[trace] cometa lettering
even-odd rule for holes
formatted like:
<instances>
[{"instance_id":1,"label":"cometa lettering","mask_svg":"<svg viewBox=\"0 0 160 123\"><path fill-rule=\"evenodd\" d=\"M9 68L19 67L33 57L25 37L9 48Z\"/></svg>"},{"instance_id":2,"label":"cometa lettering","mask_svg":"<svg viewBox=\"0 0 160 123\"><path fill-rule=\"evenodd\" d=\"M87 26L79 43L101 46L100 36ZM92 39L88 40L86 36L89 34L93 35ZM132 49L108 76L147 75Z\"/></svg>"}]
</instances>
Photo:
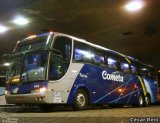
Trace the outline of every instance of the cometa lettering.
<instances>
[{"instance_id":1,"label":"cometa lettering","mask_svg":"<svg viewBox=\"0 0 160 123\"><path fill-rule=\"evenodd\" d=\"M109 74L105 71L103 71L102 74L102 78L105 80L110 80L119 82L123 82L123 76L117 75Z\"/></svg>"}]
</instances>

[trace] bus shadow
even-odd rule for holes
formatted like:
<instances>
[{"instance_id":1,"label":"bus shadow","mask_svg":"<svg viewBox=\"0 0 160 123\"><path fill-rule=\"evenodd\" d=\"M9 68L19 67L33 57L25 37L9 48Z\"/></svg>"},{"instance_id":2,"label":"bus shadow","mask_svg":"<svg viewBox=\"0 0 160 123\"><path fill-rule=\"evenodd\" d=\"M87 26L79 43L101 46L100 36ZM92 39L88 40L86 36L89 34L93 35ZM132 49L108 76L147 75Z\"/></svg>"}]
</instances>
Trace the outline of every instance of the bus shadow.
<instances>
[{"instance_id":1,"label":"bus shadow","mask_svg":"<svg viewBox=\"0 0 160 123\"><path fill-rule=\"evenodd\" d=\"M7 107L3 108L2 112L3 110L3 112L12 113L44 113L49 112L47 113L52 112L64 112L62 111L66 112L73 111L73 109L69 107L62 107L58 106L60 107L55 107L53 108L49 111L45 111L40 108L37 106L30 107L20 106L15 106L11 107Z\"/></svg>"},{"instance_id":2,"label":"bus shadow","mask_svg":"<svg viewBox=\"0 0 160 123\"><path fill-rule=\"evenodd\" d=\"M36 106L7 106L2 109L0 110L7 113L47 113L62 112L75 112L71 106L56 106L51 109L52 110L46 111L42 110L40 107ZM116 107L102 106L90 106L85 110L81 110L81 112L91 110L104 110L113 109L117 109L124 108L122 109L131 108L135 108L131 106Z\"/></svg>"}]
</instances>

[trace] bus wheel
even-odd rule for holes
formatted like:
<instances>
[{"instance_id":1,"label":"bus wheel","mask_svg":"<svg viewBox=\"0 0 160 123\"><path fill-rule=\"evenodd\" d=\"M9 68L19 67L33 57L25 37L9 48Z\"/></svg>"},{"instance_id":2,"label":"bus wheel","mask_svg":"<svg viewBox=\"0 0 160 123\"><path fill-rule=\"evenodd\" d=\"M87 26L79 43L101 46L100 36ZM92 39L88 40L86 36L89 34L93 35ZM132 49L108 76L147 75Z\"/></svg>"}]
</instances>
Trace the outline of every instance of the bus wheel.
<instances>
[{"instance_id":1,"label":"bus wheel","mask_svg":"<svg viewBox=\"0 0 160 123\"><path fill-rule=\"evenodd\" d=\"M146 95L145 99L144 100L144 106L146 106L146 107L150 105L150 99L149 95Z\"/></svg>"},{"instance_id":2,"label":"bus wheel","mask_svg":"<svg viewBox=\"0 0 160 123\"><path fill-rule=\"evenodd\" d=\"M88 97L85 91L81 89L77 91L75 95L74 100L73 109L76 110L82 110L86 109L86 108L88 104Z\"/></svg>"},{"instance_id":3,"label":"bus wheel","mask_svg":"<svg viewBox=\"0 0 160 123\"><path fill-rule=\"evenodd\" d=\"M137 104L133 104L134 107L140 107L144 106L144 98L141 94L138 98Z\"/></svg>"}]
</instances>

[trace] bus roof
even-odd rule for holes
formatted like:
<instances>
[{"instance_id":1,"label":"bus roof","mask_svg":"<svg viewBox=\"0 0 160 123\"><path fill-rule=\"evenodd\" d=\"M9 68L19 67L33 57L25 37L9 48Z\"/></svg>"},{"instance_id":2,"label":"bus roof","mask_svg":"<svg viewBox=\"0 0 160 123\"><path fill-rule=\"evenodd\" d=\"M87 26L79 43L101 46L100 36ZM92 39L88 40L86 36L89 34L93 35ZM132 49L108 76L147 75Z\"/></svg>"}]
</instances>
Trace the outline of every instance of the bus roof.
<instances>
[{"instance_id":1,"label":"bus roof","mask_svg":"<svg viewBox=\"0 0 160 123\"><path fill-rule=\"evenodd\" d=\"M58 32L48 32L46 33L33 35L23 39L22 42L33 38L40 37L41 37L54 34L55 35L65 36L66 37L74 39L73 40L87 44L96 48L104 50L109 52L123 57L135 62L138 62L150 67L154 67L155 66L145 64L139 60L130 56L125 55L118 52L104 47L93 43L87 41L83 39L78 38L70 35Z\"/></svg>"},{"instance_id":2,"label":"bus roof","mask_svg":"<svg viewBox=\"0 0 160 123\"><path fill-rule=\"evenodd\" d=\"M54 34L64 36L71 38L76 41L84 43L94 47L97 48L111 52L118 55L120 54L123 55L125 54L122 54L113 50L109 49L99 45L89 42L83 39L78 38L67 34L56 32L54 32Z\"/></svg>"}]
</instances>

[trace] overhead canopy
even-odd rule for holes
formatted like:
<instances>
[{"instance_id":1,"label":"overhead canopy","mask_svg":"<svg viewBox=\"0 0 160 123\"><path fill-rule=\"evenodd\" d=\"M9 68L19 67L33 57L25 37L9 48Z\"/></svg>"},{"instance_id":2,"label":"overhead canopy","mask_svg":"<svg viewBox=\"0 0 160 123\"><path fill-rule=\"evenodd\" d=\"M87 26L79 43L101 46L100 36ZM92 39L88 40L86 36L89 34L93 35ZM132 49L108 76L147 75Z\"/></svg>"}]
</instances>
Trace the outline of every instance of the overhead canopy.
<instances>
[{"instance_id":1,"label":"overhead canopy","mask_svg":"<svg viewBox=\"0 0 160 123\"><path fill-rule=\"evenodd\" d=\"M132 56L137 58L149 64L152 64L156 66L160 66L160 6L160 0L143 0L144 6L141 10L134 12L127 11L124 7L130 0L14 0L14 2L9 0L0 0L0 24L9 26L9 30L6 32L0 35L0 54L11 53L17 41L20 40L26 36L37 33L42 33L48 31L54 31L66 33L77 37L85 39L89 41L106 47L110 49L115 50L124 54ZM12 19L17 15L21 15L29 19L29 23L24 26L19 26L12 23Z\"/></svg>"}]
</instances>

